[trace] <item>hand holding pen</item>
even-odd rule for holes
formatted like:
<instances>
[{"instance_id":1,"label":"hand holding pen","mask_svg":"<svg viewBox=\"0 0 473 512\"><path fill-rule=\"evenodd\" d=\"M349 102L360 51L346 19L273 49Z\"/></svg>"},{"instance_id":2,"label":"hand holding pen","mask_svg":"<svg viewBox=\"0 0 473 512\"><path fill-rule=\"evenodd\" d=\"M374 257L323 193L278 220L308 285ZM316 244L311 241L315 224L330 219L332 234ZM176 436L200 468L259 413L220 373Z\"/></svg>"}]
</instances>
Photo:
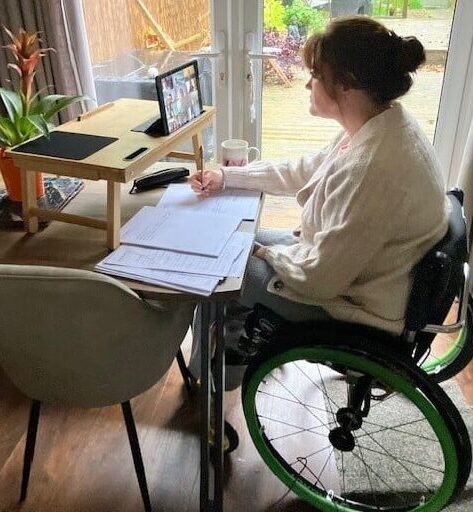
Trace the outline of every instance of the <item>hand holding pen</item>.
<instances>
[{"instance_id":1,"label":"hand holding pen","mask_svg":"<svg viewBox=\"0 0 473 512\"><path fill-rule=\"evenodd\" d=\"M193 191L200 195L209 195L212 193L219 191L223 189L223 172L220 170L203 170L198 170L198 171L189 177L189 181L191 185Z\"/></svg>"},{"instance_id":2,"label":"hand holding pen","mask_svg":"<svg viewBox=\"0 0 473 512\"><path fill-rule=\"evenodd\" d=\"M197 163L197 172L189 177L190 184L193 191L200 195L207 195L223 189L223 171L204 170L204 163L203 146L199 145L199 153Z\"/></svg>"}]
</instances>

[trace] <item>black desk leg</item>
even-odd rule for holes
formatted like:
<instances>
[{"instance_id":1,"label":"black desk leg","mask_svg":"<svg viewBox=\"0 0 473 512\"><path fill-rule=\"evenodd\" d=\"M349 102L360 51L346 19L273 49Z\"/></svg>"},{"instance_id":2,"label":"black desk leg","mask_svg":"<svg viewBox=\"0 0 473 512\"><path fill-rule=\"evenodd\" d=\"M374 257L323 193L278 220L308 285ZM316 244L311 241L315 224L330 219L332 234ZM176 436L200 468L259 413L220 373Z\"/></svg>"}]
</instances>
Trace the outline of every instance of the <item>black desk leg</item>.
<instances>
[{"instance_id":1,"label":"black desk leg","mask_svg":"<svg viewBox=\"0 0 473 512\"><path fill-rule=\"evenodd\" d=\"M215 504L215 510L219 512L223 512L224 476L224 403L225 377L225 346L223 332L224 313L225 307L224 303L218 302L216 306L216 344L214 360L215 407Z\"/></svg>"},{"instance_id":2,"label":"black desk leg","mask_svg":"<svg viewBox=\"0 0 473 512\"><path fill-rule=\"evenodd\" d=\"M210 370L210 356L211 352L209 344L210 308L210 303L202 301L201 306L201 437L201 464L200 487L200 512L209 512L213 508L210 496L210 481L211 477L210 458L210 396L211 387Z\"/></svg>"}]
</instances>

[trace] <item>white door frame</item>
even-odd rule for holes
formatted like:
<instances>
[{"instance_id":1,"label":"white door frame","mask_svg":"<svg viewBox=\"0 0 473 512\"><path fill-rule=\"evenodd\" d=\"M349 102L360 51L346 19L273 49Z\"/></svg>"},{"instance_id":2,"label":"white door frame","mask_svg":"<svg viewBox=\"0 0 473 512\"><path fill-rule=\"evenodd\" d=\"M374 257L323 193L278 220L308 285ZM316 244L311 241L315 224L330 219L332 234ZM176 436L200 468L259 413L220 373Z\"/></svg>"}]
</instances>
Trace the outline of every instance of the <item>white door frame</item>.
<instances>
[{"instance_id":1,"label":"white door frame","mask_svg":"<svg viewBox=\"0 0 473 512\"><path fill-rule=\"evenodd\" d=\"M452 29L445 73L434 140L434 146L439 157L449 187L456 184L461 160L473 114L473 50L473 2L469 0L457 0L457 4Z\"/></svg>"},{"instance_id":2,"label":"white door frame","mask_svg":"<svg viewBox=\"0 0 473 512\"><path fill-rule=\"evenodd\" d=\"M263 4L262 0L212 0L212 54L222 52L222 57L214 59L213 71L214 75L213 95L215 105L217 105L216 124L215 128L218 160L220 155L220 141L229 138L243 138L249 141L251 145L260 145L261 137L261 106L262 64L258 61L253 63L251 69L247 55L248 50L260 52L262 43L262 26ZM250 32L254 33L252 49L247 48L249 40L246 34ZM260 92L254 96L254 102L251 95L256 91ZM224 80L220 75L223 71L225 75Z\"/></svg>"}]
</instances>

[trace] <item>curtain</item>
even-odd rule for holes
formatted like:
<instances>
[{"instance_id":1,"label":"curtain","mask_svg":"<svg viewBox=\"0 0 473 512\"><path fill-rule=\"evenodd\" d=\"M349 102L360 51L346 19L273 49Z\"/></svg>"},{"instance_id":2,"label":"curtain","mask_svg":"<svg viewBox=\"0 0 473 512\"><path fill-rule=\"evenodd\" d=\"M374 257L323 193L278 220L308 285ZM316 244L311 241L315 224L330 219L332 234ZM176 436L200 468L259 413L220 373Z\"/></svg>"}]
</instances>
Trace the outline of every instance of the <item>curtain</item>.
<instances>
[{"instance_id":1,"label":"curtain","mask_svg":"<svg viewBox=\"0 0 473 512\"><path fill-rule=\"evenodd\" d=\"M0 19L4 26L15 32L21 27L30 32L38 31L45 47L53 47L57 52L48 52L38 66L35 78L35 91L44 90L45 95L53 93L72 95L86 95L90 100L73 105L59 114L59 121L63 122L95 106L95 91L88 49L81 0L1 0L0 5ZM3 87L9 88L12 80L16 85L17 77L16 73L7 68L7 63L12 62L12 58L7 49L0 51L0 82ZM9 44L9 39L5 32L0 28L0 45Z\"/></svg>"}]
</instances>

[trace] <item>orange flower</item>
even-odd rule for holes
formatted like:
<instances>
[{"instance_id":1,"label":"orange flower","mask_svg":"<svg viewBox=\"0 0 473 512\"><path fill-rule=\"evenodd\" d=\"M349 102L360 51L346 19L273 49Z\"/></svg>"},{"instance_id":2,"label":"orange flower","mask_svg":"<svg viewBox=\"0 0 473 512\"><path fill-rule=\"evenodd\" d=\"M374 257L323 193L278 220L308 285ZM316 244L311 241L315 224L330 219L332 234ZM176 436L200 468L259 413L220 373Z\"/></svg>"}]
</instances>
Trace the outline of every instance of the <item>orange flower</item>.
<instances>
[{"instance_id":1,"label":"orange flower","mask_svg":"<svg viewBox=\"0 0 473 512\"><path fill-rule=\"evenodd\" d=\"M31 100L33 81L37 66L41 58L46 55L46 51L56 51L52 48L35 48L41 41L39 37L39 32L29 33L21 27L17 36L5 27L3 27L5 31L11 39L12 43L3 47L11 51L18 64L11 63L7 66L19 73L21 90L24 96L25 106L27 110Z\"/></svg>"}]
</instances>

